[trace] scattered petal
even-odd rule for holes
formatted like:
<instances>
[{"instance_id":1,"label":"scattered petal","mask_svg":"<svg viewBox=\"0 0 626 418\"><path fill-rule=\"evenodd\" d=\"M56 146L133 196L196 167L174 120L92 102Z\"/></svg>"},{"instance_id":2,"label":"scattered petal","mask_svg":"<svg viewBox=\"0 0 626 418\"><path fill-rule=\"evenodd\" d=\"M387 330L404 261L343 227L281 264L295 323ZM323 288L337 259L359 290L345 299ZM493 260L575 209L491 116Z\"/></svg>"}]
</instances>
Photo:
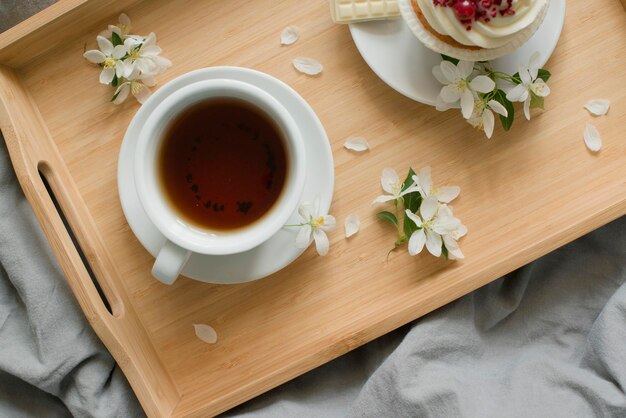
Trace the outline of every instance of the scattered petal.
<instances>
[{"instance_id":1,"label":"scattered petal","mask_svg":"<svg viewBox=\"0 0 626 418\"><path fill-rule=\"evenodd\" d=\"M312 58L300 57L302 58L296 58L292 61L293 65L299 72L312 76L319 75L323 70L323 65L316 60Z\"/></svg>"},{"instance_id":2,"label":"scattered petal","mask_svg":"<svg viewBox=\"0 0 626 418\"><path fill-rule=\"evenodd\" d=\"M363 152L369 150L369 145L366 139L359 137L353 137L349 139L344 143L344 147L349 150L350 150L357 152Z\"/></svg>"},{"instance_id":3,"label":"scattered petal","mask_svg":"<svg viewBox=\"0 0 626 418\"><path fill-rule=\"evenodd\" d=\"M344 224L345 230L345 234L346 238L349 238L354 235L359 231L360 227L360 220L357 214L351 214L346 217Z\"/></svg>"},{"instance_id":4,"label":"scattered petal","mask_svg":"<svg viewBox=\"0 0 626 418\"><path fill-rule=\"evenodd\" d=\"M607 114L609 110L611 104L609 100L601 99L595 99L597 100L592 100L587 103L584 107L593 115L598 116L602 116Z\"/></svg>"},{"instance_id":5,"label":"scattered petal","mask_svg":"<svg viewBox=\"0 0 626 418\"><path fill-rule=\"evenodd\" d=\"M291 45L298 41L299 37L299 28L296 26L288 26L282 31L281 36L281 45Z\"/></svg>"},{"instance_id":6,"label":"scattered petal","mask_svg":"<svg viewBox=\"0 0 626 418\"><path fill-rule=\"evenodd\" d=\"M602 147L602 142L600 134L596 127L590 124L587 124L584 134L584 140L587 147L590 151L594 152L598 152Z\"/></svg>"},{"instance_id":7,"label":"scattered petal","mask_svg":"<svg viewBox=\"0 0 626 418\"><path fill-rule=\"evenodd\" d=\"M196 336L201 340L209 344L216 344L218 337L215 329L208 325L204 324L193 324Z\"/></svg>"}]
</instances>

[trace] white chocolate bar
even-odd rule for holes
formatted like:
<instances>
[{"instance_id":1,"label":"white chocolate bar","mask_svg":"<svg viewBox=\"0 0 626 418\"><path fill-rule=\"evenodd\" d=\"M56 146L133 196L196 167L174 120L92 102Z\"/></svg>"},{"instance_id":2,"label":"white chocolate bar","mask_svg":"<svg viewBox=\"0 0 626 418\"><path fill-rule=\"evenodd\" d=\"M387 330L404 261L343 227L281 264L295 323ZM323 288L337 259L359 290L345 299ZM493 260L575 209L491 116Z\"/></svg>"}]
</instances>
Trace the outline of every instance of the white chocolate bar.
<instances>
[{"instance_id":1,"label":"white chocolate bar","mask_svg":"<svg viewBox=\"0 0 626 418\"><path fill-rule=\"evenodd\" d=\"M396 0L330 0L331 15L335 23L350 23L395 18L400 16L399 8Z\"/></svg>"}]
</instances>

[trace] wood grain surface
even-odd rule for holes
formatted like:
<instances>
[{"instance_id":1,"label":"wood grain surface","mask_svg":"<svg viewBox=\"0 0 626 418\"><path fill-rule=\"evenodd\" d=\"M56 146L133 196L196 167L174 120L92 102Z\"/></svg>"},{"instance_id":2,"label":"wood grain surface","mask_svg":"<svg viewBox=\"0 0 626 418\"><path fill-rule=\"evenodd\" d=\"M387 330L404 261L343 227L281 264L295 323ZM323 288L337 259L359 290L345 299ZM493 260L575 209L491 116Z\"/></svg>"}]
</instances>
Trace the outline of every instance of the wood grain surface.
<instances>
[{"instance_id":1,"label":"wood grain surface","mask_svg":"<svg viewBox=\"0 0 626 418\"><path fill-rule=\"evenodd\" d=\"M346 27L332 24L326 1L163 0L137 1L63 0L0 36L0 122L18 177L90 323L118 361L149 416L204 416L217 414L421 316L626 213L626 145L623 127L626 123L626 20L620 4L613 0L568 2L567 20L561 41L547 66L553 74L546 112L535 112L530 123L519 117L509 134L497 127L494 141L473 130L456 112L441 113L402 97L377 78L359 56ZM153 259L136 240L124 218L117 195L117 156L125 130L138 107L132 100L117 108L109 102L112 89L98 84L98 70L81 57L84 48L95 47L95 35L122 10L131 16L136 33L156 32L165 54L175 66L159 79L160 85L186 72L207 66L236 65L258 69L286 81L309 101L328 131L335 159L336 190L331 211L341 223L349 213L358 213L362 221L361 233L346 241L341 227L331 234L331 254L321 259L312 248L285 270L267 279L243 285L214 286L182 278L169 288L149 276ZM394 239L393 231L378 221L370 201L380 193L379 179L382 168L393 167L400 172L431 165L436 183L460 185L463 193L453 207L470 231L461 243L467 259L453 264L425 256L411 258L402 250L385 259ZM38 168L46 175L114 311L107 313L39 177ZM295 72L290 61L299 56L315 57L326 66L323 75L312 78ZM593 122L603 134L604 148L597 156L586 150L581 135L587 122ZM609 98L614 103L608 116L594 119L582 108L592 98ZM350 153L341 147L347 136L366 136L372 149L361 156ZM216 329L220 340L214 345L205 344L194 336L193 323L208 323ZM290 23L301 28L301 41L290 47L280 47L279 32Z\"/></svg>"}]
</instances>

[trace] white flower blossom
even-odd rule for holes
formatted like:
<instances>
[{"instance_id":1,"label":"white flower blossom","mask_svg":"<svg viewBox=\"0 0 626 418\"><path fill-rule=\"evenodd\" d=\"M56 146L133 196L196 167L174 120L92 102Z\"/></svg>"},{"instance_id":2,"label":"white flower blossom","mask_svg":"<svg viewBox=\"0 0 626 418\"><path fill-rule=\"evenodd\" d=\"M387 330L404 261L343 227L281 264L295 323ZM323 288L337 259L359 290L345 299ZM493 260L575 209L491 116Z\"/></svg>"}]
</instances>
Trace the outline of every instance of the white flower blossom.
<instances>
[{"instance_id":1,"label":"white flower blossom","mask_svg":"<svg viewBox=\"0 0 626 418\"><path fill-rule=\"evenodd\" d=\"M300 248L307 248L313 239L315 242L317 251L320 256L324 256L328 254L330 244L326 232L335 228L336 222L335 218L331 215L327 214L320 214L320 203L317 197L313 203L307 202L303 203L299 209L299 214L302 219L303 223L296 225L287 225L291 226L301 227L296 237L296 245Z\"/></svg>"},{"instance_id":2,"label":"white flower blossom","mask_svg":"<svg viewBox=\"0 0 626 418\"><path fill-rule=\"evenodd\" d=\"M430 196L424 199L420 207L419 215L414 213L407 209L405 212L408 218L419 228L410 236L408 246L410 256L419 255L425 246L433 256L438 257L442 256L442 246L446 242L446 249L453 259L461 259L464 257L453 235L454 231L460 231L462 223L452 215L452 211L445 205L440 205L435 196Z\"/></svg>"},{"instance_id":3,"label":"white flower blossom","mask_svg":"<svg viewBox=\"0 0 626 418\"><path fill-rule=\"evenodd\" d=\"M152 75L140 73L136 68L128 77L125 81L118 86L115 92L112 100L114 104L120 104L124 102L131 93L139 103L143 104L149 98L151 94L148 88L156 85L156 81Z\"/></svg>"},{"instance_id":4,"label":"white flower blossom","mask_svg":"<svg viewBox=\"0 0 626 418\"><path fill-rule=\"evenodd\" d=\"M433 68L433 74L438 81L444 85L437 100L437 110L445 110L460 101L461 110L465 119L469 119L472 115L476 93L482 93L484 94L492 92L496 86L495 82L490 78L484 75L479 75L471 80L469 79L474 69L474 62L464 61L460 61L456 66L451 62L444 60L437 66Z\"/></svg>"},{"instance_id":5,"label":"white flower blossom","mask_svg":"<svg viewBox=\"0 0 626 418\"><path fill-rule=\"evenodd\" d=\"M110 40L98 35L97 41L100 50L91 50L87 51L82 55L89 61L102 66L102 71L100 75L100 83L107 85L111 83L116 75L118 78L127 77L132 70L122 59L127 53L127 48L123 45L118 45L114 47Z\"/></svg>"},{"instance_id":6,"label":"white flower blossom","mask_svg":"<svg viewBox=\"0 0 626 418\"><path fill-rule=\"evenodd\" d=\"M416 175L413 176L413 180L418 187L418 189L423 199L433 196L437 199L438 202L444 203L448 203L457 198L460 193L460 187L456 186L450 186L434 187L433 184L431 174L432 171L430 167L425 167Z\"/></svg>"},{"instance_id":7,"label":"white flower blossom","mask_svg":"<svg viewBox=\"0 0 626 418\"><path fill-rule=\"evenodd\" d=\"M547 97L550 93L550 88L542 79L538 78L539 64L540 55L538 51L532 55L528 68L521 64L519 66L519 74L521 82L507 93L507 99L513 102L524 102L524 113L526 118L530 121L530 106L533 95L540 98Z\"/></svg>"},{"instance_id":8,"label":"white flower blossom","mask_svg":"<svg viewBox=\"0 0 626 418\"><path fill-rule=\"evenodd\" d=\"M162 73L172 65L171 61L160 56L162 50L156 43L156 35L152 32L146 37L130 34L131 24L130 18L122 12L117 25L111 25L97 37L98 49L87 51L82 55L89 61L99 65L102 69L100 76L100 82L107 85L111 84L116 89L111 101L116 104L122 103L132 94L140 103L144 103L151 94L149 88L156 84L155 76Z\"/></svg>"},{"instance_id":9,"label":"white flower blossom","mask_svg":"<svg viewBox=\"0 0 626 418\"><path fill-rule=\"evenodd\" d=\"M118 18L118 25L109 25L107 30L100 33L99 35L109 39L112 37L112 33L116 33L120 37L122 41L127 37L133 35L130 35L130 31L132 27L130 18L123 12Z\"/></svg>"},{"instance_id":10,"label":"white flower blossom","mask_svg":"<svg viewBox=\"0 0 626 418\"><path fill-rule=\"evenodd\" d=\"M495 117L494 112L505 117L508 117L508 111L502 104L493 99L486 102L480 99L475 102L474 110L471 117L466 121L476 129L484 131L486 136L490 139L492 137L495 126Z\"/></svg>"},{"instance_id":11,"label":"white flower blossom","mask_svg":"<svg viewBox=\"0 0 626 418\"><path fill-rule=\"evenodd\" d=\"M124 59L124 63L133 70L136 69L144 74L153 75L159 75L172 66L171 61L165 58L160 56L162 49L156 43L156 34L150 33L145 39L130 37L126 38L124 44L128 52L128 56Z\"/></svg>"},{"instance_id":12,"label":"white flower blossom","mask_svg":"<svg viewBox=\"0 0 626 418\"><path fill-rule=\"evenodd\" d=\"M388 193L377 197L372 203L373 204L388 202L389 201L401 199L404 195L418 191L419 189L416 184L411 184L403 191L403 184L399 178L395 170L391 168L387 168L383 170L381 181L381 185L384 191Z\"/></svg>"},{"instance_id":13,"label":"white flower blossom","mask_svg":"<svg viewBox=\"0 0 626 418\"><path fill-rule=\"evenodd\" d=\"M467 227L460 222L462 221L458 220L458 226L449 233L442 236L443 242L448 252L448 258L453 260L458 259L464 259L464 256L459 246L457 241L466 235L468 231ZM452 207L448 205L440 205L439 209L440 215L446 218L454 218L452 211Z\"/></svg>"}]
</instances>

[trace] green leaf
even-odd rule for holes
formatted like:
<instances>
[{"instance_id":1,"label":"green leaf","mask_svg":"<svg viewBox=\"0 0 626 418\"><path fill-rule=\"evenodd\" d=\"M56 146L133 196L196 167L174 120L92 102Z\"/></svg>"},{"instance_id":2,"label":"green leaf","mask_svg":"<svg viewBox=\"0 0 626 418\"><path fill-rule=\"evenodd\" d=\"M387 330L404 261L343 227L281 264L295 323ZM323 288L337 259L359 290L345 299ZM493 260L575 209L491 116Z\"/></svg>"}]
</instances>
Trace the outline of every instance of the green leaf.
<instances>
[{"instance_id":1,"label":"green leaf","mask_svg":"<svg viewBox=\"0 0 626 418\"><path fill-rule=\"evenodd\" d=\"M121 38L117 33L113 32L112 33L112 37L111 41L114 47L119 45L123 45L123 42Z\"/></svg>"},{"instance_id":2,"label":"green leaf","mask_svg":"<svg viewBox=\"0 0 626 418\"><path fill-rule=\"evenodd\" d=\"M393 213L386 211L384 211L377 214L378 218L391 224L397 227L398 223L398 221L396 217Z\"/></svg>"},{"instance_id":3,"label":"green leaf","mask_svg":"<svg viewBox=\"0 0 626 418\"><path fill-rule=\"evenodd\" d=\"M113 96L110 101L113 102L116 100L120 93L120 91L116 92Z\"/></svg>"},{"instance_id":4,"label":"green leaf","mask_svg":"<svg viewBox=\"0 0 626 418\"><path fill-rule=\"evenodd\" d=\"M551 73L547 70L543 69L539 69L538 72L538 78L544 80L542 81L546 82L550 79L551 75Z\"/></svg>"},{"instance_id":5,"label":"green leaf","mask_svg":"<svg viewBox=\"0 0 626 418\"><path fill-rule=\"evenodd\" d=\"M416 191L416 192L406 194L403 198L404 204L404 208L409 210L414 213L418 212L422 202L422 197L420 193ZM403 229L406 237L410 237L418 228L413 221L409 219L405 212L403 223ZM402 191L404 191L410 187L414 183L413 178L416 174L411 167L408 172L407 176L403 184Z\"/></svg>"},{"instance_id":6,"label":"green leaf","mask_svg":"<svg viewBox=\"0 0 626 418\"><path fill-rule=\"evenodd\" d=\"M401 190L404 191L410 187L413 183L413 176L417 175L416 174L412 168L409 168L408 174L403 183Z\"/></svg>"},{"instance_id":7,"label":"green leaf","mask_svg":"<svg viewBox=\"0 0 626 418\"><path fill-rule=\"evenodd\" d=\"M445 244L442 243L442 254L445 260L448 261L449 257L449 254L447 249L445 245Z\"/></svg>"},{"instance_id":8,"label":"green leaf","mask_svg":"<svg viewBox=\"0 0 626 418\"><path fill-rule=\"evenodd\" d=\"M448 61L456 65L458 64L460 60L443 54L441 54L441 56L444 61Z\"/></svg>"},{"instance_id":9,"label":"green leaf","mask_svg":"<svg viewBox=\"0 0 626 418\"><path fill-rule=\"evenodd\" d=\"M551 73L547 70L543 69L539 69L537 78L541 79L545 82L546 82L550 79L551 75ZM521 84L521 79L519 73L520 72L518 72L511 76L513 78L515 83L517 84Z\"/></svg>"},{"instance_id":10,"label":"green leaf","mask_svg":"<svg viewBox=\"0 0 626 418\"><path fill-rule=\"evenodd\" d=\"M500 121L505 131L509 131L514 121L515 113L515 109L513 103L506 98L506 93L500 89L498 89L494 97L494 101L495 100L501 104L507 109L508 115L507 117L500 115L499 116Z\"/></svg>"},{"instance_id":11,"label":"green leaf","mask_svg":"<svg viewBox=\"0 0 626 418\"><path fill-rule=\"evenodd\" d=\"M112 81L112 85L113 87L117 87L119 83L119 81L117 75L114 75L114 77Z\"/></svg>"},{"instance_id":12,"label":"green leaf","mask_svg":"<svg viewBox=\"0 0 626 418\"><path fill-rule=\"evenodd\" d=\"M544 97L542 97L538 96L531 92L531 97L530 108L539 108L543 110L544 108Z\"/></svg>"}]
</instances>

